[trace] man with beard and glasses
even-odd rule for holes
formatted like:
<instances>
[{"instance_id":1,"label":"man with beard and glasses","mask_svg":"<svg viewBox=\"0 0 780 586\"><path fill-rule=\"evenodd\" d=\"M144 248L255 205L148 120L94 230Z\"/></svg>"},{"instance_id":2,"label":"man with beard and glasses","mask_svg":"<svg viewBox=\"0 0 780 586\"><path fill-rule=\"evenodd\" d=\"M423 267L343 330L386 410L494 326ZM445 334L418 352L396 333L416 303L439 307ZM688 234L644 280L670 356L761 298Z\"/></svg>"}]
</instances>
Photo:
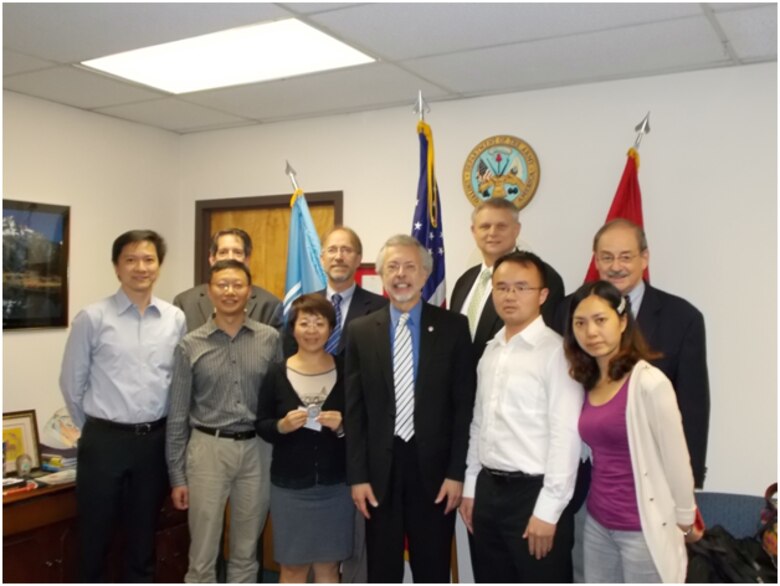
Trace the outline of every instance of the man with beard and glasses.
<instances>
[{"instance_id":1,"label":"man with beard and glasses","mask_svg":"<svg viewBox=\"0 0 780 586\"><path fill-rule=\"evenodd\" d=\"M390 299L390 306L351 322L348 331L346 353L346 405L344 422L347 442L347 481L351 485L353 502L366 519L368 582L402 582L404 570L404 540L408 538L409 560L415 582L450 582L451 545L457 508L461 500L475 388L475 367L466 317L426 303L421 298L421 290L432 269L432 259L428 251L412 236L398 235L389 239L380 251L376 265Z\"/></svg>"},{"instance_id":2,"label":"man with beard and glasses","mask_svg":"<svg viewBox=\"0 0 780 586\"><path fill-rule=\"evenodd\" d=\"M662 353L662 357L651 362L670 379L675 390L690 455L696 488L702 488L705 480L710 403L704 320L702 313L686 300L653 287L641 277L648 264L649 252L646 237L642 228L626 219L617 219L607 223L596 233L593 243L595 262L600 278L611 283L629 298L631 308L642 334L652 349ZM563 333L570 302L569 296L556 313L555 328L559 333Z\"/></svg>"}]
</instances>

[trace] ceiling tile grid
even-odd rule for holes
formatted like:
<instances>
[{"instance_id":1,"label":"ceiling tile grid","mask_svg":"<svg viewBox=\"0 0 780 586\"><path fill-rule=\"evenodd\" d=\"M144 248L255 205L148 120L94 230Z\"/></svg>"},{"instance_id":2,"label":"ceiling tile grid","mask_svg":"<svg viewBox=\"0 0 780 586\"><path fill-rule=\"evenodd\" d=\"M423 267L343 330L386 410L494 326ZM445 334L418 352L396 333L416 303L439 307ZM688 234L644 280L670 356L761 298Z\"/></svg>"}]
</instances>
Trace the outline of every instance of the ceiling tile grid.
<instances>
[{"instance_id":1,"label":"ceiling tile grid","mask_svg":"<svg viewBox=\"0 0 780 586\"><path fill-rule=\"evenodd\" d=\"M4 89L180 133L391 107L413 102L419 89L430 102L482 95L777 60L777 5L770 3L446 3L4 3L3 8L3 73ZM379 59L372 64L254 84L175 96L81 68L78 63L85 59L230 28L293 16Z\"/></svg>"}]
</instances>

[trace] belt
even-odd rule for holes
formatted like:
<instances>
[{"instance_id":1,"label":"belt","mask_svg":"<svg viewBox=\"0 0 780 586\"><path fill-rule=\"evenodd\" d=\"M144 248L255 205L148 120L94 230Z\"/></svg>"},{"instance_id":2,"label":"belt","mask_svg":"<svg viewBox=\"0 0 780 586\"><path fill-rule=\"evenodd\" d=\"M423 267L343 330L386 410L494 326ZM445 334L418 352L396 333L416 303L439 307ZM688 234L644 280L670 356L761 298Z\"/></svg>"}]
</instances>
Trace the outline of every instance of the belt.
<instances>
[{"instance_id":1,"label":"belt","mask_svg":"<svg viewBox=\"0 0 780 586\"><path fill-rule=\"evenodd\" d=\"M483 470L488 474L497 479L505 480L527 479L540 478L544 475L539 475L531 474L520 471L506 471L487 468L483 466Z\"/></svg>"},{"instance_id":2,"label":"belt","mask_svg":"<svg viewBox=\"0 0 780 586\"><path fill-rule=\"evenodd\" d=\"M202 426L194 426L194 428L206 434L221 438L231 439L235 441L239 441L252 439L256 437L256 430L238 431L233 431L210 428Z\"/></svg>"},{"instance_id":3,"label":"belt","mask_svg":"<svg viewBox=\"0 0 780 586\"><path fill-rule=\"evenodd\" d=\"M90 416L86 416L86 420L92 424L105 428L119 430L132 433L136 435L146 435L165 425L166 417L155 421L143 423L124 423L107 420Z\"/></svg>"}]
</instances>

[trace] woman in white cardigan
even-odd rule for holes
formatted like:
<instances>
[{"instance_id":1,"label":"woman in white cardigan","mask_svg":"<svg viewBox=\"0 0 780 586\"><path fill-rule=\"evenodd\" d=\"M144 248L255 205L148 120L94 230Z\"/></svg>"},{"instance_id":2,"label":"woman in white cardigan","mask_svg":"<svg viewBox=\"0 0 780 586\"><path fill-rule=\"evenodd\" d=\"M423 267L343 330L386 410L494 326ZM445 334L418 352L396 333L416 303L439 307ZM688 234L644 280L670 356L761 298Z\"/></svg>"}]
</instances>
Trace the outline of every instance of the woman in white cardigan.
<instances>
[{"instance_id":1,"label":"woman in white cardigan","mask_svg":"<svg viewBox=\"0 0 780 586\"><path fill-rule=\"evenodd\" d=\"M632 316L629 300L607 281L585 284L573 295L564 343L571 376L583 385L587 393L579 423L580 436L590 449L593 465L584 536L584 579L588 583L685 582L687 562L685 543L699 540L701 533L694 525L695 516L694 485L690 461L674 389L664 374L646 361L658 356L647 348Z\"/></svg>"}]
</instances>

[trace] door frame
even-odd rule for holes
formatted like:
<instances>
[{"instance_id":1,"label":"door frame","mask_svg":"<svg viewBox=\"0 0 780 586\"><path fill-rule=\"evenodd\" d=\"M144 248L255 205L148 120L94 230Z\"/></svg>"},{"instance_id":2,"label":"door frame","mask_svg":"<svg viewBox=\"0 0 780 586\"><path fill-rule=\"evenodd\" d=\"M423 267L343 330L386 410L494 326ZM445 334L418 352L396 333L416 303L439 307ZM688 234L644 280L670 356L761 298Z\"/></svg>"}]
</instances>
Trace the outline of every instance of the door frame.
<instances>
[{"instance_id":1,"label":"door frame","mask_svg":"<svg viewBox=\"0 0 780 586\"><path fill-rule=\"evenodd\" d=\"M268 196L254 196L235 198L204 200L196 200L195 237L195 247L194 286L203 283L209 269L208 256L208 249L211 238L210 227L212 213L240 209L252 209L275 208L285 205L289 205L291 194ZM305 193L305 197L308 204L332 204L334 209L334 226L342 226L343 218L343 191L328 191L324 192Z\"/></svg>"}]
</instances>

